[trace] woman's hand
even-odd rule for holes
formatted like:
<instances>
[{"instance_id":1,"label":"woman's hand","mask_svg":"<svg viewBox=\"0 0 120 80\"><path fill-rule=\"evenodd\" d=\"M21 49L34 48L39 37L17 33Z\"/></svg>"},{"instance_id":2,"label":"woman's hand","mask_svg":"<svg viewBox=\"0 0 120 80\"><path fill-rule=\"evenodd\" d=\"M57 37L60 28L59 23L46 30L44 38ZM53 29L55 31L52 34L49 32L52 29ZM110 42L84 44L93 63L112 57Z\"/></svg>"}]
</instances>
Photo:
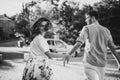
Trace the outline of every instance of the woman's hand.
<instances>
[{"instance_id":1,"label":"woman's hand","mask_svg":"<svg viewBox=\"0 0 120 80\"><path fill-rule=\"evenodd\" d=\"M52 57L49 51L47 51L46 53L45 51L46 56L50 59L52 59Z\"/></svg>"}]
</instances>

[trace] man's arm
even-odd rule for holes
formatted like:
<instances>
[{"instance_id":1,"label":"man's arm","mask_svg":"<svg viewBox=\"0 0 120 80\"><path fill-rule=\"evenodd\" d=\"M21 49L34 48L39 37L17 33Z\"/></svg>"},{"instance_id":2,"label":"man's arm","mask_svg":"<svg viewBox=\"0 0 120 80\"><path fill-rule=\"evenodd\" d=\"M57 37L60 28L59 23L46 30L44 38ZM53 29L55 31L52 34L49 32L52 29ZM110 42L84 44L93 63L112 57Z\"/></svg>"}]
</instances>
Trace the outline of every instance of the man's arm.
<instances>
[{"instance_id":1,"label":"man's arm","mask_svg":"<svg viewBox=\"0 0 120 80\"><path fill-rule=\"evenodd\" d=\"M52 58L65 57L67 55L72 55L72 53L74 53L78 48L79 47L82 45L81 42L77 42L73 47L71 51L67 54L66 55L62 54L57 54L49 52L51 51L46 51L45 53L48 57L49 58L51 59Z\"/></svg>"},{"instance_id":2,"label":"man's arm","mask_svg":"<svg viewBox=\"0 0 120 80\"><path fill-rule=\"evenodd\" d=\"M81 48L82 43L80 41L76 42L76 43L70 51L70 53L69 51L67 55L65 55L64 63L63 61L64 67L65 65L66 60L68 64L69 61L71 56L69 55L72 55L80 46Z\"/></svg>"},{"instance_id":3,"label":"man's arm","mask_svg":"<svg viewBox=\"0 0 120 80\"><path fill-rule=\"evenodd\" d=\"M61 58L65 57L65 54L60 54L52 53L49 51L45 52L45 53L49 59L56 58Z\"/></svg>"},{"instance_id":4,"label":"man's arm","mask_svg":"<svg viewBox=\"0 0 120 80\"><path fill-rule=\"evenodd\" d=\"M82 46L82 45L86 40L88 37L88 33L89 33L87 25L86 27L85 25L81 31L81 34L80 32L78 39L77 37L76 43L70 51L69 53L68 51L68 55L65 56L64 64L65 66L65 61L67 61L67 64L70 58L70 55L74 53L78 48Z\"/></svg>"},{"instance_id":5,"label":"man's arm","mask_svg":"<svg viewBox=\"0 0 120 80\"><path fill-rule=\"evenodd\" d=\"M109 46L110 49L112 53L115 57L119 64L120 64L120 56L117 52L113 46Z\"/></svg>"},{"instance_id":6,"label":"man's arm","mask_svg":"<svg viewBox=\"0 0 120 80\"><path fill-rule=\"evenodd\" d=\"M80 46L81 48L82 43L79 41L80 42L76 42L76 43L73 47L68 54L68 55L72 55Z\"/></svg>"},{"instance_id":7,"label":"man's arm","mask_svg":"<svg viewBox=\"0 0 120 80\"><path fill-rule=\"evenodd\" d=\"M118 54L118 53L115 49L113 41L112 41L108 43L108 47L109 47L116 60L117 61L119 70L120 70L120 54Z\"/></svg>"}]
</instances>

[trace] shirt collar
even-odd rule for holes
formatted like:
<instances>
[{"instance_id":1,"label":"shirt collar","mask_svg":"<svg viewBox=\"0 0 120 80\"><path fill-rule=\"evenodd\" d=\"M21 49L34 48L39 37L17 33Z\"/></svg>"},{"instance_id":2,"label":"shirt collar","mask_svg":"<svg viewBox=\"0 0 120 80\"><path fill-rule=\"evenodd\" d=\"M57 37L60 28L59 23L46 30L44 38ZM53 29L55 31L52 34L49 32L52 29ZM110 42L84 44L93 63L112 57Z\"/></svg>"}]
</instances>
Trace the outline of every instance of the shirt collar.
<instances>
[{"instance_id":1,"label":"shirt collar","mask_svg":"<svg viewBox=\"0 0 120 80\"><path fill-rule=\"evenodd\" d=\"M94 22L94 23L91 24L99 24L99 22L97 21Z\"/></svg>"}]
</instances>

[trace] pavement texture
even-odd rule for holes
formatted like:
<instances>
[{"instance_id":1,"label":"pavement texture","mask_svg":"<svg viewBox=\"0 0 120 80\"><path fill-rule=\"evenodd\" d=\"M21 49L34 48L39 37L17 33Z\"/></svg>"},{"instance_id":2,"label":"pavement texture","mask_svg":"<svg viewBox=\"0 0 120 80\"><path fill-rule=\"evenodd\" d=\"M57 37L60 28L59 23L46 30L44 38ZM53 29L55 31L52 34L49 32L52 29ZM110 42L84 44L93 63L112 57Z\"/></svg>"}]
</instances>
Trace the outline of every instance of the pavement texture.
<instances>
[{"instance_id":1,"label":"pavement texture","mask_svg":"<svg viewBox=\"0 0 120 80\"><path fill-rule=\"evenodd\" d=\"M0 62L0 80L22 80L22 78L23 70L26 64L26 61L24 59L24 54L22 53L28 53L29 51L29 47L17 48L19 47L0 47L0 52L5 54L4 58L2 62ZM55 59L50 61L51 65L53 69L54 75L53 80L84 80L85 78L83 70L82 58L78 57L79 58L71 58L69 65L68 63L64 68L63 64L63 60L61 59ZM116 60L110 59L112 60L109 60L107 65L106 68L105 80L120 80L120 71L117 70L117 65L115 61Z\"/></svg>"},{"instance_id":2,"label":"pavement texture","mask_svg":"<svg viewBox=\"0 0 120 80\"><path fill-rule=\"evenodd\" d=\"M25 53L26 51L26 53L30 51L30 47L0 47L0 53Z\"/></svg>"},{"instance_id":3,"label":"pavement texture","mask_svg":"<svg viewBox=\"0 0 120 80\"><path fill-rule=\"evenodd\" d=\"M63 61L57 61L53 60L52 62L51 60L52 67L54 74L53 80L84 80L85 78L83 70L83 64L80 62L71 62L64 67L63 65ZM2 63L2 65L0 65L0 80L22 80L22 76L23 70L25 66L26 62L22 59L16 59L12 60L4 60ZM120 80L120 73L119 71L107 68L106 69L105 80Z\"/></svg>"}]
</instances>

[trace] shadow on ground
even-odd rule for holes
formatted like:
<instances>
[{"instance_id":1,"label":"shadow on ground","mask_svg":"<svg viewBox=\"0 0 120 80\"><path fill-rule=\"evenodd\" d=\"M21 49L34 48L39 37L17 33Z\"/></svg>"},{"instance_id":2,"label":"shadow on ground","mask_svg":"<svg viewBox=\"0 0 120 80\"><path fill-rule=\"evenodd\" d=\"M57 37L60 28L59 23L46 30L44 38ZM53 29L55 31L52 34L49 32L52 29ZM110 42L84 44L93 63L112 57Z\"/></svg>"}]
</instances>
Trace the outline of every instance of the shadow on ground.
<instances>
[{"instance_id":1,"label":"shadow on ground","mask_svg":"<svg viewBox=\"0 0 120 80\"><path fill-rule=\"evenodd\" d=\"M20 53L3 53L3 58L4 60L9 59L11 60L16 59L23 59L24 58L24 54Z\"/></svg>"},{"instance_id":2,"label":"shadow on ground","mask_svg":"<svg viewBox=\"0 0 120 80\"><path fill-rule=\"evenodd\" d=\"M3 59L0 63L0 70L9 70L14 68L15 66L15 64L25 63L24 58L24 54L20 53L22 54L18 53L3 53L3 58L2 56ZM14 63L14 64L13 65L13 63Z\"/></svg>"},{"instance_id":3,"label":"shadow on ground","mask_svg":"<svg viewBox=\"0 0 120 80\"><path fill-rule=\"evenodd\" d=\"M10 63L6 61L2 61L1 63L0 61L0 70L7 70L15 68L13 67L15 66Z\"/></svg>"},{"instance_id":4,"label":"shadow on ground","mask_svg":"<svg viewBox=\"0 0 120 80\"><path fill-rule=\"evenodd\" d=\"M106 70L105 76L106 75L108 77L112 77L119 78L119 80L120 80L120 71L116 70L115 70L109 69L111 70Z\"/></svg>"}]
</instances>

